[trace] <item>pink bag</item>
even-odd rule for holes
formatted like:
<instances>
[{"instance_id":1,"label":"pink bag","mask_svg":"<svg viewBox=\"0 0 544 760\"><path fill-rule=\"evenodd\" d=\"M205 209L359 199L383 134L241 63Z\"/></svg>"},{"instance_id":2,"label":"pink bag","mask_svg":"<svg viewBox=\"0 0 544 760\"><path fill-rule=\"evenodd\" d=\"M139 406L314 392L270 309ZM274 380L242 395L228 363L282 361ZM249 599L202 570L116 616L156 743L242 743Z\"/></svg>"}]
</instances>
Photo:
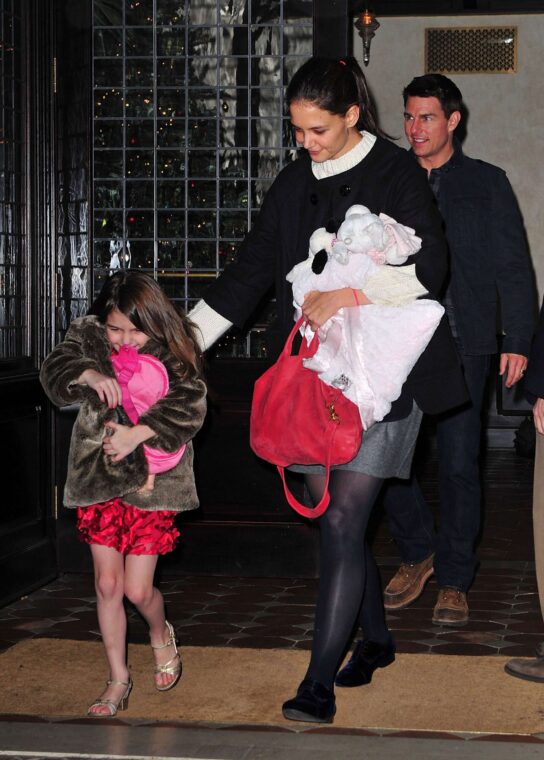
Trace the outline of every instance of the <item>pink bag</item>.
<instances>
[{"instance_id":1,"label":"pink bag","mask_svg":"<svg viewBox=\"0 0 544 760\"><path fill-rule=\"evenodd\" d=\"M317 347L317 334L308 348L304 339L298 355L291 355L293 338L304 321L301 317L293 328L277 361L255 383L250 422L250 445L258 456L276 465L283 482L285 495L290 506L302 516L313 518L321 516L327 508L330 498L328 487L331 465L343 464L354 458L360 448L362 437L362 425L358 407L343 395L341 391L324 383L315 372L304 367L302 359L313 355ZM300 503L289 490L285 478L284 468L291 464L323 465L326 469L326 481L323 496L315 508L309 508Z\"/></svg>"},{"instance_id":2,"label":"pink bag","mask_svg":"<svg viewBox=\"0 0 544 760\"><path fill-rule=\"evenodd\" d=\"M131 422L136 425L141 414L146 411L155 403L167 394L169 387L168 374L162 362L149 354L140 354L134 346L124 345L118 351L112 354L111 359L118 381L122 391L123 407ZM158 473L171 469L176 466L181 459L186 449L185 444L175 452L169 453L143 444L148 464L149 473Z\"/></svg>"}]
</instances>

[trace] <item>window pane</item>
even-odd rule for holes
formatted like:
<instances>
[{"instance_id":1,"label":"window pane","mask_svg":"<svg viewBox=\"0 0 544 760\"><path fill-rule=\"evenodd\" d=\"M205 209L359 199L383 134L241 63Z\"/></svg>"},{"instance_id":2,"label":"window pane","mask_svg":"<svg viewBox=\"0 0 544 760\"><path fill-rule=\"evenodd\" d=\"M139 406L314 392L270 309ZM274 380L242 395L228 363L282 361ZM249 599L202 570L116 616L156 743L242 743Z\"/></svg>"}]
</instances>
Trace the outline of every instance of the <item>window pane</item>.
<instances>
[{"instance_id":1,"label":"window pane","mask_svg":"<svg viewBox=\"0 0 544 760\"><path fill-rule=\"evenodd\" d=\"M158 245L158 268L176 269L185 268L185 246L183 241L175 240L159 240Z\"/></svg>"},{"instance_id":2,"label":"window pane","mask_svg":"<svg viewBox=\"0 0 544 760\"><path fill-rule=\"evenodd\" d=\"M123 161L124 155L122 150L95 150L94 169L95 177L109 178L123 177Z\"/></svg>"},{"instance_id":3,"label":"window pane","mask_svg":"<svg viewBox=\"0 0 544 760\"><path fill-rule=\"evenodd\" d=\"M114 57L122 55L122 29L113 29L109 30L105 29L97 29L94 34L94 52L95 58L99 56L112 56Z\"/></svg>"},{"instance_id":4,"label":"window pane","mask_svg":"<svg viewBox=\"0 0 544 760\"><path fill-rule=\"evenodd\" d=\"M96 61L94 69L94 81L96 86L101 87L121 86L123 83L123 63L121 59L100 59Z\"/></svg>"},{"instance_id":5,"label":"window pane","mask_svg":"<svg viewBox=\"0 0 544 760\"><path fill-rule=\"evenodd\" d=\"M133 57L153 56L153 29L139 28L126 28L125 32L126 36L126 55Z\"/></svg>"},{"instance_id":6,"label":"window pane","mask_svg":"<svg viewBox=\"0 0 544 760\"><path fill-rule=\"evenodd\" d=\"M185 208L185 183L180 179L169 181L157 181L157 206L160 208Z\"/></svg>"},{"instance_id":7,"label":"window pane","mask_svg":"<svg viewBox=\"0 0 544 760\"><path fill-rule=\"evenodd\" d=\"M123 125L121 121L109 121L96 119L94 126L94 143L95 147L106 148L114 147L123 148Z\"/></svg>"},{"instance_id":8,"label":"window pane","mask_svg":"<svg viewBox=\"0 0 544 760\"><path fill-rule=\"evenodd\" d=\"M95 26L119 26L122 22L123 0L108 0L105 2L102 0L96 0L94 4L93 15L93 21Z\"/></svg>"},{"instance_id":9,"label":"window pane","mask_svg":"<svg viewBox=\"0 0 544 760\"><path fill-rule=\"evenodd\" d=\"M122 204L122 193L123 189L122 182L113 182L103 181L101 182L96 182L94 188L94 204L95 208L119 208Z\"/></svg>"},{"instance_id":10,"label":"window pane","mask_svg":"<svg viewBox=\"0 0 544 760\"><path fill-rule=\"evenodd\" d=\"M178 25L184 23L185 19L185 12L184 3L180 0L159 0L157 4L156 24L161 25Z\"/></svg>"},{"instance_id":11,"label":"window pane","mask_svg":"<svg viewBox=\"0 0 544 760\"><path fill-rule=\"evenodd\" d=\"M152 86L154 77L153 72L153 59L145 59L127 58L125 62L125 85L131 87L135 87Z\"/></svg>"},{"instance_id":12,"label":"window pane","mask_svg":"<svg viewBox=\"0 0 544 760\"><path fill-rule=\"evenodd\" d=\"M152 180L148 180L144 181L126 181L126 202L127 208L153 208L154 204L154 184Z\"/></svg>"},{"instance_id":13,"label":"window pane","mask_svg":"<svg viewBox=\"0 0 544 760\"><path fill-rule=\"evenodd\" d=\"M140 26L153 24L153 4L152 0L125 0L125 22L127 25Z\"/></svg>"},{"instance_id":14,"label":"window pane","mask_svg":"<svg viewBox=\"0 0 544 760\"><path fill-rule=\"evenodd\" d=\"M145 120L133 120L127 121L125 129L126 133L126 143L128 148L135 148L139 147L148 148L153 148L155 143L155 123L153 119Z\"/></svg>"}]
</instances>

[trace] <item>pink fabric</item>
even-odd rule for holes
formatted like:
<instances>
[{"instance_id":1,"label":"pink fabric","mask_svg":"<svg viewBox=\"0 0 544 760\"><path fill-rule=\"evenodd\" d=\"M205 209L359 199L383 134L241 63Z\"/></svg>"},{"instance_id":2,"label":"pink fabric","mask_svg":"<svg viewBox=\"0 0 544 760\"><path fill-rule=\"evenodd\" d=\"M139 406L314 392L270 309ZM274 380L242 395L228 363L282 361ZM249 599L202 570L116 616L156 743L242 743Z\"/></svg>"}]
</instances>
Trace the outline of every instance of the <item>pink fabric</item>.
<instances>
[{"instance_id":1,"label":"pink fabric","mask_svg":"<svg viewBox=\"0 0 544 760\"><path fill-rule=\"evenodd\" d=\"M141 414L166 395L169 387L168 376L164 365L156 358L147 354L140 354L134 346L123 345L119 351L112 354L111 359L122 393L122 406L133 424L137 423ZM166 471L176 466L185 452L186 444L171 454L144 444L144 449L148 463L149 473L158 473Z\"/></svg>"},{"instance_id":2,"label":"pink fabric","mask_svg":"<svg viewBox=\"0 0 544 760\"><path fill-rule=\"evenodd\" d=\"M399 265L404 263L408 257L417 252L421 246L421 238L415 235L415 231L411 228L407 227L396 222L393 218L382 212L379 217L384 224L385 231L387 235L387 241L383 261L374 260L379 264L386 262L393 265Z\"/></svg>"}]
</instances>

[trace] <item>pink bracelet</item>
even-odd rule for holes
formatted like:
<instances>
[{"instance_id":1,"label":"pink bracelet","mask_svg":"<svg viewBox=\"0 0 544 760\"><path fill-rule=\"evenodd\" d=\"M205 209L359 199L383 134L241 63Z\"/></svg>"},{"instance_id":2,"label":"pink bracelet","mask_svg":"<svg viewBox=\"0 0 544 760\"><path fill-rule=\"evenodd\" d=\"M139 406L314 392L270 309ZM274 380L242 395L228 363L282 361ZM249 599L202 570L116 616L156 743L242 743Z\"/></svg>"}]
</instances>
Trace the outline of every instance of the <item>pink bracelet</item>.
<instances>
[{"instance_id":1,"label":"pink bracelet","mask_svg":"<svg viewBox=\"0 0 544 760\"><path fill-rule=\"evenodd\" d=\"M359 299L357 293L358 292L354 289L352 289L352 292L354 296L356 303L357 306L361 305L360 304Z\"/></svg>"}]
</instances>

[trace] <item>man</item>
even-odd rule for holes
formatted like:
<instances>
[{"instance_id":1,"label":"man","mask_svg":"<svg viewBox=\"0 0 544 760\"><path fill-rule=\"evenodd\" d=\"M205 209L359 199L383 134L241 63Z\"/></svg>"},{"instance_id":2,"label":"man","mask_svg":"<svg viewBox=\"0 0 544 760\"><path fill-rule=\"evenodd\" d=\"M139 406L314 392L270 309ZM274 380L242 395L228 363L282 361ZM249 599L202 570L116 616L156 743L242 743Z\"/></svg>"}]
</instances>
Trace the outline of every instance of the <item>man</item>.
<instances>
[{"instance_id":1,"label":"man","mask_svg":"<svg viewBox=\"0 0 544 760\"><path fill-rule=\"evenodd\" d=\"M439 467L440 528L435 535L433 517L415 478L389 486L385 494L385 504L392 534L401 550L402 565L385 590L385 607L391 610L406 607L419 597L428 578L436 571L439 590L431 621L436 624L456 626L466 624L469 618L467 592L473 580L477 562L475 544L480 525L480 488L479 461L482 404L492 355L497 352L496 317L499 302L503 335L499 370L509 388L519 381L525 370L532 331L532 276L523 225L514 195L504 170L464 155L454 132L461 121L462 95L454 83L443 75L425 75L414 79L403 91L405 133L415 158L426 173L443 218L450 251L450 278L444 298L444 306L460 353L471 402L454 412L437 418L437 440Z\"/></svg>"},{"instance_id":2,"label":"man","mask_svg":"<svg viewBox=\"0 0 544 760\"><path fill-rule=\"evenodd\" d=\"M542 614L544 620L544 303L543 303L536 333L530 356L528 369L524 384L525 395L534 404L533 411L534 422L537 433L533 492L533 526L537 583ZM539 645L536 658L532 659L517 658L508 661L505 666L506 673L527 680L544 683L544 642Z\"/></svg>"}]
</instances>

